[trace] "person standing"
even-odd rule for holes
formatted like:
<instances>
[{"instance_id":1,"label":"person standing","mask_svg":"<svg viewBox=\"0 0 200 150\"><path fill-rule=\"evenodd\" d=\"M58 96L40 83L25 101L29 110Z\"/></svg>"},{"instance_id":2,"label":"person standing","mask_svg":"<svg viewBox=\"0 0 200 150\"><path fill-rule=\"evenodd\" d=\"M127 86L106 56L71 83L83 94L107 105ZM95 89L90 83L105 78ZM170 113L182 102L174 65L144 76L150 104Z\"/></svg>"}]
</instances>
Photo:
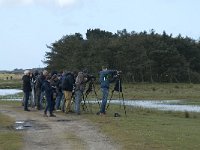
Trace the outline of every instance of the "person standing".
<instances>
[{"instance_id":1,"label":"person standing","mask_svg":"<svg viewBox=\"0 0 200 150\"><path fill-rule=\"evenodd\" d=\"M56 103L56 111L60 111L61 107L60 109L60 104L63 97L62 86L61 88L62 80L62 75L60 74L58 74L58 81L56 87L57 92Z\"/></svg>"},{"instance_id":2,"label":"person standing","mask_svg":"<svg viewBox=\"0 0 200 150\"><path fill-rule=\"evenodd\" d=\"M42 109L42 99L44 95L44 92L42 90L42 86L47 75L48 75L48 71L44 70L44 71L40 73L36 79L35 87L36 91L36 98L37 108L38 110Z\"/></svg>"},{"instance_id":3,"label":"person standing","mask_svg":"<svg viewBox=\"0 0 200 150\"><path fill-rule=\"evenodd\" d=\"M82 100L83 94L84 91L86 86L87 78L84 74L83 72L79 72L76 78L75 87L75 111L77 115L80 115L80 104Z\"/></svg>"},{"instance_id":4,"label":"person standing","mask_svg":"<svg viewBox=\"0 0 200 150\"><path fill-rule=\"evenodd\" d=\"M24 111L30 111L28 108L28 103L31 90L31 84L30 75L30 71L29 70L25 70L24 75L22 78L23 84L24 99Z\"/></svg>"},{"instance_id":5,"label":"person standing","mask_svg":"<svg viewBox=\"0 0 200 150\"><path fill-rule=\"evenodd\" d=\"M108 95L109 93L109 88L112 77L113 79L112 75L117 73L117 71L115 70L108 70L107 67L103 66L102 69L99 74L100 74L100 78L99 78L102 94L102 101L101 105L100 110L97 114L98 115L105 115L106 113L105 107L106 107Z\"/></svg>"},{"instance_id":6,"label":"person standing","mask_svg":"<svg viewBox=\"0 0 200 150\"><path fill-rule=\"evenodd\" d=\"M51 85L50 84L51 76L46 76L46 80L45 78L44 82L42 86L42 89L45 93L45 95L47 103L46 107L44 111L44 117L48 117L47 112L48 110L50 115L50 117L56 117L53 113L53 106L52 108L53 102L53 89Z\"/></svg>"},{"instance_id":7,"label":"person standing","mask_svg":"<svg viewBox=\"0 0 200 150\"><path fill-rule=\"evenodd\" d=\"M72 112L71 107L72 94L73 88L75 82L74 75L70 72L68 72L64 74L62 81L62 88L64 95L64 103L63 103L65 107L65 113L67 113Z\"/></svg>"}]
</instances>

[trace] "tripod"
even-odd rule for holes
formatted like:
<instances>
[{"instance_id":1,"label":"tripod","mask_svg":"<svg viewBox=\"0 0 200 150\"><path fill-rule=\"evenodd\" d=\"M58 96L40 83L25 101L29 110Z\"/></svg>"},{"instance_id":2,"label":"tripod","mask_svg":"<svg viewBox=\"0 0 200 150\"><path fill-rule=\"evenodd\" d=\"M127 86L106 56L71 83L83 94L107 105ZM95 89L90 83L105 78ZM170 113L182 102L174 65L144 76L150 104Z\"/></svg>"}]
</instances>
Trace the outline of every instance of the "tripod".
<instances>
[{"instance_id":1,"label":"tripod","mask_svg":"<svg viewBox=\"0 0 200 150\"><path fill-rule=\"evenodd\" d=\"M114 93L114 91L118 92L119 96L118 99L119 97L119 101L121 99L123 103L124 112L126 117L127 117L126 112L126 108L124 100L124 98L122 90L122 81L121 83L122 80L120 75L118 75L116 80L114 89L112 91L111 96L109 100L108 104L106 108L106 110L108 110L110 103ZM121 102L120 105L121 107Z\"/></svg>"},{"instance_id":2,"label":"tripod","mask_svg":"<svg viewBox=\"0 0 200 150\"><path fill-rule=\"evenodd\" d=\"M87 99L89 94L93 91L96 97L96 100L99 106L100 109L100 102L99 102L95 87L94 82L94 81L92 78L91 81L89 83L88 88L85 93L85 95L83 95L83 102L82 107L83 111L87 111L86 110L88 111L88 106L87 108L86 101ZM88 99L88 104L90 104L89 101ZM92 110L91 111L92 113Z\"/></svg>"}]
</instances>

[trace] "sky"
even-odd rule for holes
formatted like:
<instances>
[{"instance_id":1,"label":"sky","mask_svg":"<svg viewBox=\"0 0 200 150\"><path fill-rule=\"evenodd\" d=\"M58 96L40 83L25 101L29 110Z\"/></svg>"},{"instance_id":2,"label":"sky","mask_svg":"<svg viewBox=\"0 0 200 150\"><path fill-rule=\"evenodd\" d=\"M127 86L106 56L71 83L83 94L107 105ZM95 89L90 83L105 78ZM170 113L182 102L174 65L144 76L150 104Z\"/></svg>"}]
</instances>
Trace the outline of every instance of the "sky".
<instances>
[{"instance_id":1,"label":"sky","mask_svg":"<svg viewBox=\"0 0 200 150\"><path fill-rule=\"evenodd\" d=\"M50 45L64 36L76 33L81 33L84 38L88 28L89 29L94 29L98 28L104 30L115 33L119 30L127 29L128 32L134 31L138 32L145 31L149 32L153 28L157 34L158 33L162 34L164 30L168 34L172 34L174 38L179 34L190 37L196 40L200 40L200 22L199 18L200 14L200 0L0 0L0 70L27 69L41 67L45 67L42 61L45 60L45 53L50 50L45 45Z\"/></svg>"}]
</instances>

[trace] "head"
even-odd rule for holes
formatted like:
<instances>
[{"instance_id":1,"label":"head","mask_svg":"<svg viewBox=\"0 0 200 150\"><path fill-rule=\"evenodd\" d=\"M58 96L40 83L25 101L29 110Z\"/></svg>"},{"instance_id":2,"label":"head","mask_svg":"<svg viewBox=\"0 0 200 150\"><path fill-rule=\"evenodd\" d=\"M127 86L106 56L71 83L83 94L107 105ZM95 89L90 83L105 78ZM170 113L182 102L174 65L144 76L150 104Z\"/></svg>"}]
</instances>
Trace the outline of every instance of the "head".
<instances>
[{"instance_id":1,"label":"head","mask_svg":"<svg viewBox=\"0 0 200 150\"><path fill-rule=\"evenodd\" d=\"M106 66L102 66L102 70L104 71L108 69L107 68Z\"/></svg>"},{"instance_id":2,"label":"head","mask_svg":"<svg viewBox=\"0 0 200 150\"><path fill-rule=\"evenodd\" d=\"M43 73L44 76L47 76L48 75L48 71L46 70L44 70Z\"/></svg>"},{"instance_id":3,"label":"head","mask_svg":"<svg viewBox=\"0 0 200 150\"><path fill-rule=\"evenodd\" d=\"M58 78L56 74L55 74L50 78L53 80L57 80Z\"/></svg>"},{"instance_id":4,"label":"head","mask_svg":"<svg viewBox=\"0 0 200 150\"><path fill-rule=\"evenodd\" d=\"M50 82L51 78L50 74L49 76L48 74L46 77L46 80Z\"/></svg>"},{"instance_id":5,"label":"head","mask_svg":"<svg viewBox=\"0 0 200 150\"><path fill-rule=\"evenodd\" d=\"M30 70L25 70L24 73L24 75L30 75Z\"/></svg>"}]
</instances>

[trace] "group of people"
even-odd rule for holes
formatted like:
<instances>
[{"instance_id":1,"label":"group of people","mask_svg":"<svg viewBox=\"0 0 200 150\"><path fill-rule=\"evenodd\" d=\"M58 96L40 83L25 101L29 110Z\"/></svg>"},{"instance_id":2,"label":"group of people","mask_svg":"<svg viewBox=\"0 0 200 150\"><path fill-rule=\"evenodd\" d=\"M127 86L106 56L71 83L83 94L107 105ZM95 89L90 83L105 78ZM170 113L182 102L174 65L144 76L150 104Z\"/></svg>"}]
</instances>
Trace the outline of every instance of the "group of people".
<instances>
[{"instance_id":1,"label":"group of people","mask_svg":"<svg viewBox=\"0 0 200 150\"><path fill-rule=\"evenodd\" d=\"M74 112L78 115L80 115L80 107L83 96L86 86L87 82L89 81L91 76L85 71L81 71L77 73L72 72L68 71L60 73L54 72L49 73L47 70L40 72L36 71L33 73L26 69L22 78L23 82L24 102L24 111L30 111L28 108L28 102L30 98L31 92L35 95L34 102L35 100L35 107L39 110L43 109L42 101L44 96L46 100L46 105L44 109L44 116L46 117L50 116L51 117L55 117L54 110L58 111L62 110L63 112L68 113ZM115 70L109 70L105 67L102 67L102 71L99 72L100 76L99 80L101 88L102 94L102 101L100 109L97 114L100 115L105 115L106 113L105 107L106 109L107 100L109 92L109 85L114 74L116 75L119 72ZM72 110L71 105L73 95L74 97L74 111ZM61 107L62 98L63 99L63 103ZM46 113L49 112L49 115Z\"/></svg>"}]
</instances>

